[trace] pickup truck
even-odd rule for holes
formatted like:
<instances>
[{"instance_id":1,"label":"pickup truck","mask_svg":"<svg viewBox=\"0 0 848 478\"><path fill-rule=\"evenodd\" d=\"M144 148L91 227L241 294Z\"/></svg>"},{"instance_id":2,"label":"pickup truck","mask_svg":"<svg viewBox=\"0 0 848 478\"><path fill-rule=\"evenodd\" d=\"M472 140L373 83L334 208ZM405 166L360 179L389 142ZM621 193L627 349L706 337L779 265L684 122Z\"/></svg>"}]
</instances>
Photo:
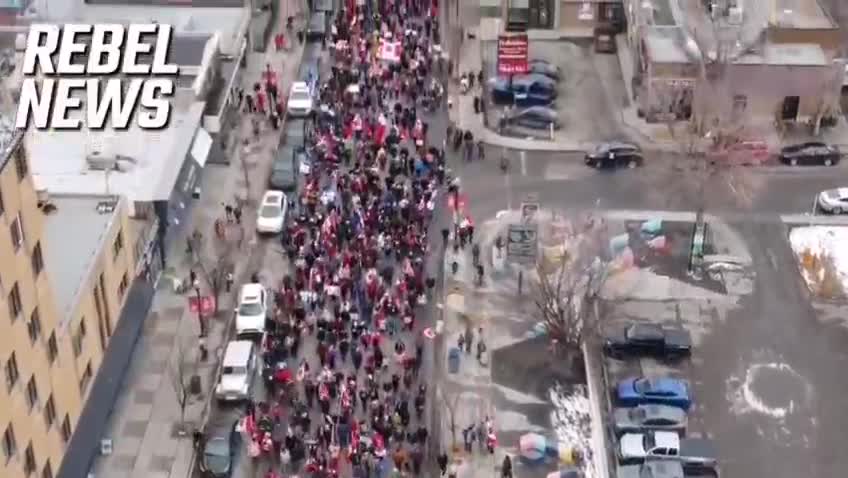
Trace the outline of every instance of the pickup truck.
<instances>
[{"instance_id":1,"label":"pickup truck","mask_svg":"<svg viewBox=\"0 0 848 478\"><path fill-rule=\"evenodd\" d=\"M622 327L608 331L604 340L604 348L607 354L616 358L623 358L627 356L650 355L658 358L673 359L678 359L690 354L692 345L690 334L682 328L675 328L646 323L628 323Z\"/></svg>"},{"instance_id":2,"label":"pickup truck","mask_svg":"<svg viewBox=\"0 0 848 478\"><path fill-rule=\"evenodd\" d=\"M714 469L717 464L717 453L713 442L707 439L681 438L676 432L660 431L642 433L624 434L619 440L619 460L621 464L631 464L640 463L651 460L672 460L679 461L685 469L693 470Z\"/></svg>"}]
</instances>

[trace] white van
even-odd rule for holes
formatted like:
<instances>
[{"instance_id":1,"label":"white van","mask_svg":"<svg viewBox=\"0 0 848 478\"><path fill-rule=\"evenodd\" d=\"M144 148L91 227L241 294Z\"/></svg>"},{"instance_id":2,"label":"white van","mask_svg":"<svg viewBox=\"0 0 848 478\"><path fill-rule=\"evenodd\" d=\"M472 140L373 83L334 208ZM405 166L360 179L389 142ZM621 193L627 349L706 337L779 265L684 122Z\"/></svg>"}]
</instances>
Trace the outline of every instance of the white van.
<instances>
[{"instance_id":1,"label":"white van","mask_svg":"<svg viewBox=\"0 0 848 478\"><path fill-rule=\"evenodd\" d=\"M256 362L255 350L253 342L245 340L236 340L228 343L223 356L221 376L215 390L215 395L218 400L225 401L242 401L249 398L252 390L252 385Z\"/></svg>"},{"instance_id":2,"label":"white van","mask_svg":"<svg viewBox=\"0 0 848 478\"><path fill-rule=\"evenodd\" d=\"M269 301L268 293L262 284L256 283L250 283L242 285L239 296L239 304L237 309L235 309L236 317L236 331L238 337L254 336L260 337L264 334Z\"/></svg>"}]
</instances>

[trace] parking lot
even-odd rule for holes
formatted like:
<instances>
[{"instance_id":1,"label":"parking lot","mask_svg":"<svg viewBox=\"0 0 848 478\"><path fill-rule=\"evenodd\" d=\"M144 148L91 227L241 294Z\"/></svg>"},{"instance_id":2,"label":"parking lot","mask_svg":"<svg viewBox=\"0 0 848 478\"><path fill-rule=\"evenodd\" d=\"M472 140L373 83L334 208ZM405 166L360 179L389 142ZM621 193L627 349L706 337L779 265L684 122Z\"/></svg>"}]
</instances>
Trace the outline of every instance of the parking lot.
<instances>
[{"instance_id":1,"label":"parking lot","mask_svg":"<svg viewBox=\"0 0 848 478\"><path fill-rule=\"evenodd\" d=\"M560 69L561 77L557 86L557 99L552 107L557 111L562 126L555 134L554 140L565 142L594 142L621 138L620 115L619 110L623 101L622 95L624 90L619 64L616 55L595 54L591 42L532 41L529 46L529 58L546 60ZM496 42L485 42L482 46L486 78L496 77ZM491 96L487 94L486 103L487 125L496 129L506 105L492 103ZM515 126L503 133L519 136L550 137L549 131L535 130Z\"/></svg>"},{"instance_id":2,"label":"parking lot","mask_svg":"<svg viewBox=\"0 0 848 478\"><path fill-rule=\"evenodd\" d=\"M638 375L679 378L688 381L693 404L688 415L687 437L712 439L717 447L720 473L724 476L775 477L814 476L841 477L847 461L840 450L847 419L840 406L848 388L843 369L848 363L848 324L844 318L845 298L825 300L808 293L787 238L789 227L776 219L774 224L726 224L713 236L714 253L738 258L733 265L719 262L722 272L713 277L723 283L723 289L705 288L669 273L670 258L664 268L636 267L613 274L607 283L601 314L604 329L611 329L632 321L684 328L690 333L693 347L690 359L672 362L641 358L625 360L603 359L608 398L607 410L611 410L615 384L620 380ZM612 458L618 442L608 430L608 449Z\"/></svg>"}]
</instances>

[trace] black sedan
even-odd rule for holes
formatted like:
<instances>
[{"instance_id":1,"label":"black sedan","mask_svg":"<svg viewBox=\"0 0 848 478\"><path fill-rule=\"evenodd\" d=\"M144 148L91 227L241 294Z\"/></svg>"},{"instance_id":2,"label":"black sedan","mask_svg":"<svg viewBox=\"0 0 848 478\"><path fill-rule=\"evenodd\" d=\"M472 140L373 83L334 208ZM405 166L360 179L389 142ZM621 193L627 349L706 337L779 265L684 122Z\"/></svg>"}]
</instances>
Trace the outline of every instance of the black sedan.
<instances>
[{"instance_id":1,"label":"black sedan","mask_svg":"<svg viewBox=\"0 0 848 478\"><path fill-rule=\"evenodd\" d=\"M542 129L549 130L553 124L554 129L559 129L561 125L557 111L551 108L540 106L536 106L518 110L512 110L505 114L501 121L502 126L515 125L521 126L533 129Z\"/></svg>"},{"instance_id":2,"label":"black sedan","mask_svg":"<svg viewBox=\"0 0 848 478\"><path fill-rule=\"evenodd\" d=\"M629 168L634 168L643 164L643 158L641 150L637 145L623 142L608 142L599 144L594 150L587 153L584 160L587 165L599 169L625 166Z\"/></svg>"},{"instance_id":3,"label":"black sedan","mask_svg":"<svg viewBox=\"0 0 848 478\"><path fill-rule=\"evenodd\" d=\"M691 352L692 343L690 335L686 330L679 328L664 327L656 324L638 323L631 323L610 332L606 335L604 342L604 348L607 354L613 357L622 358L629 356L635 356L648 355L660 358L677 359L687 355Z\"/></svg>"},{"instance_id":4,"label":"black sedan","mask_svg":"<svg viewBox=\"0 0 848 478\"><path fill-rule=\"evenodd\" d=\"M780 160L784 163L794 166L799 165L819 165L832 166L837 164L841 159L841 153L838 147L821 142L807 142L782 148L780 154Z\"/></svg>"},{"instance_id":5,"label":"black sedan","mask_svg":"<svg viewBox=\"0 0 848 478\"><path fill-rule=\"evenodd\" d=\"M240 444L240 435L236 428L237 422L230 427L222 429L217 433L207 438L203 446L203 453L200 462L200 467L205 477L216 478L228 478L231 476Z\"/></svg>"}]
</instances>

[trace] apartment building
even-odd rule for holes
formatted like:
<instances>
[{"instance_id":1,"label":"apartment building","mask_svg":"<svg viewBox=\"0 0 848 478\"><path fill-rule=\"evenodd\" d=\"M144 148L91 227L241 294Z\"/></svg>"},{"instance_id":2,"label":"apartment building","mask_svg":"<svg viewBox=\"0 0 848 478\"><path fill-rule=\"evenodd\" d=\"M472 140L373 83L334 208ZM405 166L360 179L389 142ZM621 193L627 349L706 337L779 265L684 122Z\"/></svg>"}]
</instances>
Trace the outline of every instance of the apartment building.
<instances>
[{"instance_id":1,"label":"apartment building","mask_svg":"<svg viewBox=\"0 0 848 478\"><path fill-rule=\"evenodd\" d=\"M110 197L50 197L36 191L31 177L22 133L4 124L0 131L0 264L0 295L5 304L0 307L0 365L5 381L0 397L0 476L53 478L58 471L104 357L124 304L132 274L133 252L124 243L128 222L125 203Z\"/></svg>"}]
</instances>

